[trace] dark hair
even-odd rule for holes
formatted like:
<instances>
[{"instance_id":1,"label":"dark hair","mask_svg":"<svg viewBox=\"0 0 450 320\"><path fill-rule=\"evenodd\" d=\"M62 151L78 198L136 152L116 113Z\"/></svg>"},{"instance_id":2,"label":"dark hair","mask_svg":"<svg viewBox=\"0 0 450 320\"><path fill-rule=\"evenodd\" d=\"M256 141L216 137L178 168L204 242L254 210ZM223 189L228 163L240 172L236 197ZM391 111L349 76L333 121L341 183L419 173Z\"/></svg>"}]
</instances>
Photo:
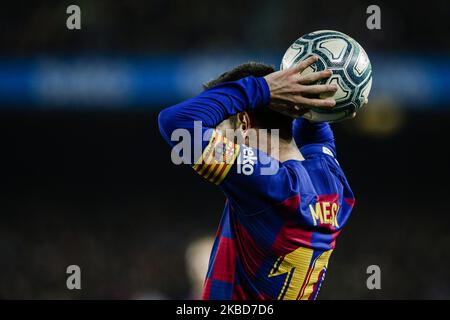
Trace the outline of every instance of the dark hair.
<instances>
[{"instance_id":1,"label":"dark hair","mask_svg":"<svg viewBox=\"0 0 450 320\"><path fill-rule=\"evenodd\" d=\"M267 129L279 129L279 135L281 139L288 140L292 140L292 124L293 120L292 118L272 110L267 107L265 108L260 108L256 110L248 111L248 113L255 127ZM224 73L217 78L208 82L203 85L204 89L208 89L225 82L236 81L247 76L262 77L267 75L275 71L274 67L269 65L253 62L249 62L240 65ZM232 121L236 120L235 116L231 117Z\"/></svg>"}]
</instances>

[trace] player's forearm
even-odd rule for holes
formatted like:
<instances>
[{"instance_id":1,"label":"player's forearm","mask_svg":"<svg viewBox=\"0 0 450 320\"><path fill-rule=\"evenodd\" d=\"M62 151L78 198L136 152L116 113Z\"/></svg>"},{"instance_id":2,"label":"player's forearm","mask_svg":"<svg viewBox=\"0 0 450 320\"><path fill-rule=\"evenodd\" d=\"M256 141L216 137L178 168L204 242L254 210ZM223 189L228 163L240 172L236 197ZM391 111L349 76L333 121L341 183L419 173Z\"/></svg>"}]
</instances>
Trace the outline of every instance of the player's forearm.
<instances>
[{"instance_id":1,"label":"player's forearm","mask_svg":"<svg viewBox=\"0 0 450 320\"><path fill-rule=\"evenodd\" d=\"M180 128L192 130L194 126L194 121L201 121L203 127L209 128L213 128L225 119L242 111L254 109L258 107L266 106L269 102L270 96L270 91L264 78L247 77L237 81L224 83L203 92L195 97L161 111L158 118L160 131L167 140L173 131Z\"/></svg>"},{"instance_id":2,"label":"player's forearm","mask_svg":"<svg viewBox=\"0 0 450 320\"><path fill-rule=\"evenodd\" d=\"M317 122L311 122L308 120L303 118L299 118L294 121L293 130L293 136L298 147L301 148L306 145L311 144L325 144L329 147L333 149L333 153L335 148L334 141L334 135L332 130L329 124L324 122L319 123Z\"/></svg>"}]
</instances>

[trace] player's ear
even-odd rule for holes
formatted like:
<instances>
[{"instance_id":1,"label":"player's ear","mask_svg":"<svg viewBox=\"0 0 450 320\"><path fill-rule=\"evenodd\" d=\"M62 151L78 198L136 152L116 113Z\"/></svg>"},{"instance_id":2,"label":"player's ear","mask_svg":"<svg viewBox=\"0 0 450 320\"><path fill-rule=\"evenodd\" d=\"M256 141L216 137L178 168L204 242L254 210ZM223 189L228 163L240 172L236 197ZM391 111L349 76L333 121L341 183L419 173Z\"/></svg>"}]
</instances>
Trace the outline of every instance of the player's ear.
<instances>
[{"instance_id":1,"label":"player's ear","mask_svg":"<svg viewBox=\"0 0 450 320\"><path fill-rule=\"evenodd\" d=\"M244 111L237 114L238 125L240 126L243 131L245 131L251 128L251 121L250 117L248 113Z\"/></svg>"}]
</instances>

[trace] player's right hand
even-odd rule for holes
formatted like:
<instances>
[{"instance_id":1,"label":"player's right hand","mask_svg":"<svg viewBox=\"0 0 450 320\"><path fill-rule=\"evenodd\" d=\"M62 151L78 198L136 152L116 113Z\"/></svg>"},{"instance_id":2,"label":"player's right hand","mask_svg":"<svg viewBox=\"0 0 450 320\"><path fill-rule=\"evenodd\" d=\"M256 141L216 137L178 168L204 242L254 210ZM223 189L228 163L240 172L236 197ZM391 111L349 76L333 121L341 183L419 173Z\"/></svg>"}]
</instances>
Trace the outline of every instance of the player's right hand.
<instances>
[{"instance_id":1,"label":"player's right hand","mask_svg":"<svg viewBox=\"0 0 450 320\"><path fill-rule=\"evenodd\" d=\"M329 78L332 74L331 70L326 70L317 72L313 72L305 75L300 74L307 68L318 60L318 56L311 56L291 68L274 72L264 77L270 89L271 101L271 108L277 111L296 117L300 116L310 108L330 108L334 107L336 103L333 98L319 99L318 96L323 93L329 93L333 94L337 90L337 86L332 84L315 84L317 81Z\"/></svg>"}]
</instances>

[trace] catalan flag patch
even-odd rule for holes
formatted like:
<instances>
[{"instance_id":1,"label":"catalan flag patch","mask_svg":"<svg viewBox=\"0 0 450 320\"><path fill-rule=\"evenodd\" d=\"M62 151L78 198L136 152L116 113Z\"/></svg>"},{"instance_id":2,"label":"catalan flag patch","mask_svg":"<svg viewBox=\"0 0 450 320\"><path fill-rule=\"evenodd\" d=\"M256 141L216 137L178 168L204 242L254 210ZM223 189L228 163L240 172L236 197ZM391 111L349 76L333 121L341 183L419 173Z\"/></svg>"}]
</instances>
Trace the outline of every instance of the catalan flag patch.
<instances>
[{"instance_id":1,"label":"catalan flag patch","mask_svg":"<svg viewBox=\"0 0 450 320\"><path fill-rule=\"evenodd\" d=\"M207 147L205 148L201 157L193 167L196 172L209 181L218 185L221 183L228 173L236 159L239 152L240 146L235 144L215 129Z\"/></svg>"}]
</instances>

